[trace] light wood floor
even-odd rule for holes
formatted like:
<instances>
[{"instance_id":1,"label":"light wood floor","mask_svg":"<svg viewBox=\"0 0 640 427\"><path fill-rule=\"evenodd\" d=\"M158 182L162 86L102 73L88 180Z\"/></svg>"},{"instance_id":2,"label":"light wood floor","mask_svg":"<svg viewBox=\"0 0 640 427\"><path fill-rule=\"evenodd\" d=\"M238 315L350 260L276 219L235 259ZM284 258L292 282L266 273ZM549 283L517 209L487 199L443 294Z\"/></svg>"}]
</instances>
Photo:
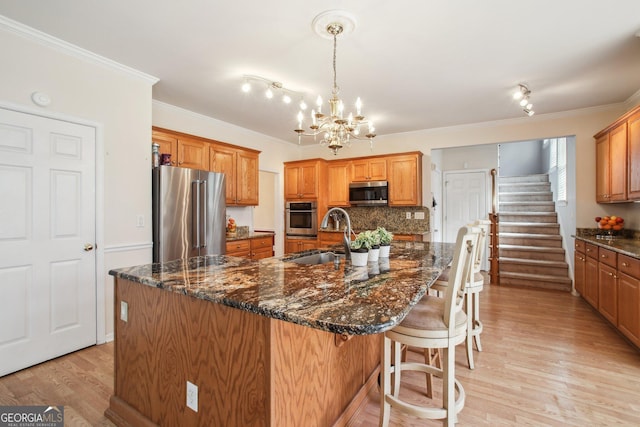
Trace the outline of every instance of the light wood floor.
<instances>
[{"instance_id":1,"label":"light wood floor","mask_svg":"<svg viewBox=\"0 0 640 427\"><path fill-rule=\"evenodd\" d=\"M459 426L640 426L640 353L623 339L580 298L557 292L487 286L481 294L481 315L485 325L482 340L484 351L475 353L476 369L471 372L467 367L463 348L458 346L456 374L467 393L466 404L459 417ZM113 426L103 415L113 388L113 343L89 348L19 372L0 378L0 405L65 405L66 426ZM350 427L376 426L378 421L378 397L375 388L369 394L366 404ZM424 377L416 373L404 373L402 395L419 402ZM436 426L442 423L400 416L392 411L391 426ZM409 351L409 359L419 359L419 355Z\"/></svg>"}]
</instances>

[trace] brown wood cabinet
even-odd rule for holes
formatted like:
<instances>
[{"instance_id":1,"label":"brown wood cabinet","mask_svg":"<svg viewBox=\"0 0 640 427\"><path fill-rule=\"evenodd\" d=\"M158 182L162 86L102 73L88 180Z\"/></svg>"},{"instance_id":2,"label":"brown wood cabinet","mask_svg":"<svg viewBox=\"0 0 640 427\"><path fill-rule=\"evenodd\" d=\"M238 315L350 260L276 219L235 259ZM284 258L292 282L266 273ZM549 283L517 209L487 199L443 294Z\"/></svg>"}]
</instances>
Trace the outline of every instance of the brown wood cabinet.
<instances>
[{"instance_id":1,"label":"brown wood cabinet","mask_svg":"<svg viewBox=\"0 0 640 427\"><path fill-rule=\"evenodd\" d=\"M349 161L339 161L337 162L330 162L327 166L328 189L327 190L327 206L332 207L349 206L349 192L350 172L351 166Z\"/></svg>"},{"instance_id":2,"label":"brown wood cabinet","mask_svg":"<svg viewBox=\"0 0 640 427\"><path fill-rule=\"evenodd\" d=\"M587 255L585 273L586 278L585 283L585 290L583 294L584 299L597 309L598 305L598 250L597 246L587 243L586 242L585 249Z\"/></svg>"},{"instance_id":3,"label":"brown wood cabinet","mask_svg":"<svg viewBox=\"0 0 640 427\"><path fill-rule=\"evenodd\" d=\"M288 238L288 236L285 240L285 252L286 254L299 252L307 250L318 249L318 243L316 239L306 239Z\"/></svg>"},{"instance_id":4,"label":"brown wood cabinet","mask_svg":"<svg viewBox=\"0 0 640 427\"><path fill-rule=\"evenodd\" d=\"M422 203L422 153L417 152L400 155L387 157L387 162L389 189L389 206L420 206Z\"/></svg>"},{"instance_id":5,"label":"brown wood cabinet","mask_svg":"<svg viewBox=\"0 0 640 427\"><path fill-rule=\"evenodd\" d=\"M630 116L627 122L627 162L628 166L627 185L627 195L630 200L640 200L640 111L638 111Z\"/></svg>"},{"instance_id":6,"label":"brown wood cabinet","mask_svg":"<svg viewBox=\"0 0 640 427\"><path fill-rule=\"evenodd\" d=\"M598 311L608 320L613 324L617 326L617 306L618 302L617 289L617 254L609 249L599 248L598 281Z\"/></svg>"},{"instance_id":7,"label":"brown wood cabinet","mask_svg":"<svg viewBox=\"0 0 640 427\"><path fill-rule=\"evenodd\" d=\"M574 265L574 283L575 289L580 295L584 295L585 291L586 277L586 265L585 242L580 240L575 240Z\"/></svg>"},{"instance_id":8,"label":"brown wood cabinet","mask_svg":"<svg viewBox=\"0 0 640 427\"><path fill-rule=\"evenodd\" d=\"M252 259L261 259L273 256L273 248L274 240L273 236L267 236L263 237L259 237L246 239L226 241L226 255L230 256L234 256Z\"/></svg>"},{"instance_id":9,"label":"brown wood cabinet","mask_svg":"<svg viewBox=\"0 0 640 427\"><path fill-rule=\"evenodd\" d=\"M152 143L155 143L159 145L159 154L171 154L171 165L176 166L177 164L178 143L178 139L174 136L161 131L153 130L152 133Z\"/></svg>"},{"instance_id":10,"label":"brown wood cabinet","mask_svg":"<svg viewBox=\"0 0 640 427\"><path fill-rule=\"evenodd\" d=\"M351 181L355 182L366 181L382 181L387 180L387 164L386 157L376 157L372 158L364 158L353 160L351 161L352 171Z\"/></svg>"},{"instance_id":11,"label":"brown wood cabinet","mask_svg":"<svg viewBox=\"0 0 640 427\"><path fill-rule=\"evenodd\" d=\"M640 347L640 260L635 258L620 254L618 260L618 329L637 346Z\"/></svg>"},{"instance_id":12,"label":"brown wood cabinet","mask_svg":"<svg viewBox=\"0 0 640 427\"><path fill-rule=\"evenodd\" d=\"M226 175L226 204L233 206L240 206L259 205L259 151L232 145L222 142L156 127L152 128L152 142L160 144L159 153L172 153L172 165L180 167L200 169L223 173Z\"/></svg>"},{"instance_id":13,"label":"brown wood cabinet","mask_svg":"<svg viewBox=\"0 0 640 427\"><path fill-rule=\"evenodd\" d=\"M317 199L319 196L319 184L321 168L325 163L325 160L315 159L313 160L291 162L285 162L284 172L285 192L285 199L291 200L300 199Z\"/></svg>"},{"instance_id":14,"label":"brown wood cabinet","mask_svg":"<svg viewBox=\"0 0 640 427\"><path fill-rule=\"evenodd\" d=\"M256 152L220 144L211 144L209 148L209 156L210 170L216 172L224 173L226 176L226 201L227 205L258 205L259 197L259 192L258 152Z\"/></svg>"}]
</instances>

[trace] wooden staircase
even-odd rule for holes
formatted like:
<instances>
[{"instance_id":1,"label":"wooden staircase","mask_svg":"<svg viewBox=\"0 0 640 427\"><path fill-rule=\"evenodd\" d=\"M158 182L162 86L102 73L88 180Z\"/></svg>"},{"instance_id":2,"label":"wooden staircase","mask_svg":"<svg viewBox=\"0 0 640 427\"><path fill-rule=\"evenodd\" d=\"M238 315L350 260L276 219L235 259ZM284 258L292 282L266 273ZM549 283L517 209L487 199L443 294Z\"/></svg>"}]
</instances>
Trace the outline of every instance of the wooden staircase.
<instances>
[{"instance_id":1,"label":"wooden staircase","mask_svg":"<svg viewBox=\"0 0 640 427\"><path fill-rule=\"evenodd\" d=\"M501 285L521 287L530 287L570 291L572 283L569 273L553 199L547 174L514 177L500 177L498 187L499 213L499 230L498 234L499 256L499 280Z\"/></svg>"}]
</instances>

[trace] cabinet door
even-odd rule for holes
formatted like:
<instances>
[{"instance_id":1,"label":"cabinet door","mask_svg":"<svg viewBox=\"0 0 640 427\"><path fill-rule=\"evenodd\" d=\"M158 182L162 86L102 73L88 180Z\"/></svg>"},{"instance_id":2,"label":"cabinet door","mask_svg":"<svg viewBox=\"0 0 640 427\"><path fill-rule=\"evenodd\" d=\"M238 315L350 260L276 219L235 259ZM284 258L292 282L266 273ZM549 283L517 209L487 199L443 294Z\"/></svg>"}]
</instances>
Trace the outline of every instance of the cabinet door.
<instances>
[{"instance_id":1,"label":"cabinet door","mask_svg":"<svg viewBox=\"0 0 640 427\"><path fill-rule=\"evenodd\" d=\"M574 261L574 267L575 269L574 274L574 278L575 290L581 295L585 295L585 290L586 282L585 284L586 276L586 258L585 253L575 252Z\"/></svg>"},{"instance_id":2,"label":"cabinet door","mask_svg":"<svg viewBox=\"0 0 640 427\"><path fill-rule=\"evenodd\" d=\"M351 162L352 170L352 174L351 181L365 181L369 180L368 175L369 177L368 160L355 160Z\"/></svg>"},{"instance_id":3,"label":"cabinet door","mask_svg":"<svg viewBox=\"0 0 640 427\"><path fill-rule=\"evenodd\" d=\"M617 304L618 300L617 289L617 273L616 269L603 263L599 263L598 286L598 311L608 320L615 325L617 325Z\"/></svg>"},{"instance_id":4,"label":"cabinet door","mask_svg":"<svg viewBox=\"0 0 640 427\"><path fill-rule=\"evenodd\" d=\"M596 202L609 202L610 173L609 166L610 168L609 153L609 133L601 136L596 140Z\"/></svg>"},{"instance_id":5,"label":"cabinet door","mask_svg":"<svg viewBox=\"0 0 640 427\"><path fill-rule=\"evenodd\" d=\"M395 156L388 159L389 202L389 206L418 206L422 204L421 173L421 162L420 155Z\"/></svg>"},{"instance_id":6,"label":"cabinet door","mask_svg":"<svg viewBox=\"0 0 640 427\"><path fill-rule=\"evenodd\" d=\"M296 199L301 197L301 194L298 188L298 183L300 180L301 168L296 166L285 166L284 175L285 199Z\"/></svg>"},{"instance_id":7,"label":"cabinet door","mask_svg":"<svg viewBox=\"0 0 640 427\"><path fill-rule=\"evenodd\" d=\"M159 145L159 154L171 154L171 165L175 166L177 161L178 142L177 138L163 132L154 130L152 133L152 143L155 143Z\"/></svg>"},{"instance_id":8,"label":"cabinet door","mask_svg":"<svg viewBox=\"0 0 640 427\"><path fill-rule=\"evenodd\" d=\"M376 159L369 159L369 179L376 181L382 181L387 180L387 163L386 158L380 158Z\"/></svg>"},{"instance_id":9,"label":"cabinet door","mask_svg":"<svg viewBox=\"0 0 640 427\"><path fill-rule=\"evenodd\" d=\"M212 145L210 148L210 152L209 156L210 160L210 169L211 171L225 174L226 188L226 205L232 205L236 204L236 184L237 178L236 163L236 150L227 147Z\"/></svg>"},{"instance_id":10,"label":"cabinet door","mask_svg":"<svg viewBox=\"0 0 640 427\"><path fill-rule=\"evenodd\" d=\"M618 277L618 327L620 331L632 341L635 345L640 346L640 280L623 273Z\"/></svg>"},{"instance_id":11,"label":"cabinet door","mask_svg":"<svg viewBox=\"0 0 640 427\"><path fill-rule=\"evenodd\" d=\"M315 164L303 165L301 167L301 172L299 175L299 182L298 187L302 198L318 198L318 192L317 190L318 186L318 166L314 163Z\"/></svg>"},{"instance_id":12,"label":"cabinet door","mask_svg":"<svg viewBox=\"0 0 640 427\"><path fill-rule=\"evenodd\" d=\"M259 188L258 153L243 151L238 151L237 156L237 165L236 192L237 198L236 203L243 206L254 205L258 205L259 197Z\"/></svg>"},{"instance_id":13,"label":"cabinet door","mask_svg":"<svg viewBox=\"0 0 640 427\"><path fill-rule=\"evenodd\" d=\"M342 206L349 206L349 191L348 187L350 174L349 173L349 164L346 162L338 162L336 163L330 163L327 168L328 182L328 191L327 204L329 207Z\"/></svg>"},{"instance_id":14,"label":"cabinet door","mask_svg":"<svg viewBox=\"0 0 640 427\"><path fill-rule=\"evenodd\" d=\"M598 263L596 259L589 257L586 258L585 279L585 290L582 295L586 301L590 303L594 308L598 308Z\"/></svg>"},{"instance_id":15,"label":"cabinet door","mask_svg":"<svg viewBox=\"0 0 640 427\"><path fill-rule=\"evenodd\" d=\"M185 138L183 139L178 139L178 166L186 168L191 168L205 170L209 170L209 144L202 141Z\"/></svg>"},{"instance_id":16,"label":"cabinet door","mask_svg":"<svg viewBox=\"0 0 640 427\"><path fill-rule=\"evenodd\" d=\"M629 199L640 200L640 111L631 116L627 123L627 146L628 154L627 158L628 164L627 187L627 195Z\"/></svg>"},{"instance_id":17,"label":"cabinet door","mask_svg":"<svg viewBox=\"0 0 640 427\"><path fill-rule=\"evenodd\" d=\"M627 124L623 123L610 131L609 138L609 158L610 184L609 201L622 201L627 200Z\"/></svg>"},{"instance_id":18,"label":"cabinet door","mask_svg":"<svg viewBox=\"0 0 640 427\"><path fill-rule=\"evenodd\" d=\"M248 239L241 240L226 241L226 255L231 256L243 257L248 258L250 257L250 243Z\"/></svg>"}]
</instances>

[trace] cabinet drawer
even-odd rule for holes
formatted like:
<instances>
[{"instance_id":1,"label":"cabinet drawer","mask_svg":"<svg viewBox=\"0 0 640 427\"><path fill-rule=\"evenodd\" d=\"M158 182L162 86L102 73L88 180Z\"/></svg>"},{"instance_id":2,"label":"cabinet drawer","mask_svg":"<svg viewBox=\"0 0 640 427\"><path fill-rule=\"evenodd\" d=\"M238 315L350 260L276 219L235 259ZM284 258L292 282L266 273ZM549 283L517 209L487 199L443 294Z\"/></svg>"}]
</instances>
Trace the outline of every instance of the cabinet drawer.
<instances>
[{"instance_id":1,"label":"cabinet drawer","mask_svg":"<svg viewBox=\"0 0 640 427\"><path fill-rule=\"evenodd\" d=\"M585 243L585 254L590 257L593 258L597 259L598 257L598 247L595 245L589 243Z\"/></svg>"},{"instance_id":2,"label":"cabinet drawer","mask_svg":"<svg viewBox=\"0 0 640 427\"><path fill-rule=\"evenodd\" d=\"M226 253L245 252L249 253L250 249L250 241L247 239L243 240L238 240L226 242Z\"/></svg>"},{"instance_id":3,"label":"cabinet drawer","mask_svg":"<svg viewBox=\"0 0 640 427\"><path fill-rule=\"evenodd\" d=\"M620 254L618 261L618 268L619 272L624 273L630 276L635 278L640 279L640 259L633 258L625 255Z\"/></svg>"},{"instance_id":4,"label":"cabinet drawer","mask_svg":"<svg viewBox=\"0 0 640 427\"><path fill-rule=\"evenodd\" d=\"M610 250L603 248L598 248L599 250L599 258L598 256L599 261L614 268L617 268L617 253L611 250Z\"/></svg>"},{"instance_id":5,"label":"cabinet drawer","mask_svg":"<svg viewBox=\"0 0 640 427\"><path fill-rule=\"evenodd\" d=\"M575 251L585 253L585 242L581 240L577 240L576 238L575 243Z\"/></svg>"},{"instance_id":6,"label":"cabinet drawer","mask_svg":"<svg viewBox=\"0 0 640 427\"><path fill-rule=\"evenodd\" d=\"M250 245L253 250L259 250L257 249L267 248L271 250L273 246L273 242L272 237L263 237L259 238L251 239Z\"/></svg>"}]
</instances>

